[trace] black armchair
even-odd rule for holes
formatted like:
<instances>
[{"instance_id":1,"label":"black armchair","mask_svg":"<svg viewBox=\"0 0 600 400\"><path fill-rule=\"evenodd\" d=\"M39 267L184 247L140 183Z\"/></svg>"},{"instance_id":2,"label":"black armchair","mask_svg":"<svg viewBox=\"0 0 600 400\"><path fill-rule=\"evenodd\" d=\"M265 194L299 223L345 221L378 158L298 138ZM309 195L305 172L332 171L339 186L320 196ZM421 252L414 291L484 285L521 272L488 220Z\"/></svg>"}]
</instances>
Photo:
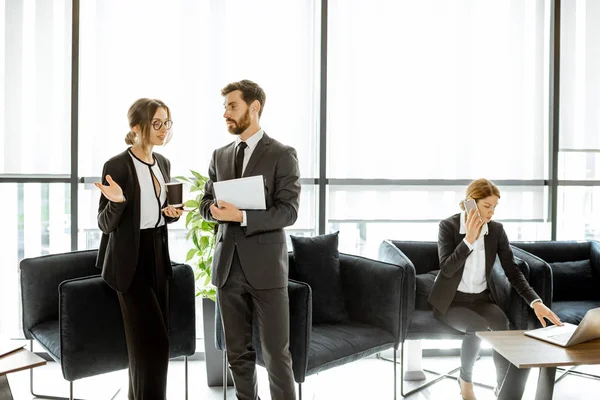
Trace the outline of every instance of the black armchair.
<instances>
[{"instance_id":1,"label":"black armchair","mask_svg":"<svg viewBox=\"0 0 600 400\"><path fill-rule=\"evenodd\" d=\"M539 287L540 296L544 293L543 301L556 313L563 322L567 322L578 325L588 309L600 307L600 245L599 241L544 241L542 242L512 242L513 247L519 248L522 253L530 253L529 257L534 257L546 264L545 268L532 269L532 283Z\"/></svg>"},{"instance_id":2,"label":"black armchair","mask_svg":"<svg viewBox=\"0 0 600 400\"><path fill-rule=\"evenodd\" d=\"M63 376L70 384L69 399L73 399L73 381L95 375L127 368L128 358L122 317L116 292L103 281L95 264L97 250L89 250L24 259L20 262L23 317L23 331L32 348L34 338L61 367ZM184 356L186 364L186 399L187 395L187 357L195 353L195 292L193 271L189 265L173 263L173 278L170 282L170 326L169 333L171 358ZM33 388L33 371L31 371L31 394L37 397L58 399L57 397L35 394Z\"/></svg>"},{"instance_id":3,"label":"black armchair","mask_svg":"<svg viewBox=\"0 0 600 400\"><path fill-rule=\"evenodd\" d=\"M312 306L311 289L308 284L294 280L294 255L289 252L290 276L288 288L290 307L290 351L292 356L294 379L298 383L300 400L302 399L302 384L307 376L354 361L390 348L396 349L406 334L407 325L401 321L407 320L409 286L408 269L403 266L390 264L357 256L340 253L340 267L342 286L346 306L350 319L341 323L312 324ZM216 340L217 347L221 350L225 349L221 318L217 307L215 326ZM257 364L264 365L257 327L254 323L253 345L257 354ZM396 381L394 377L394 398L396 398ZM394 363L394 376L396 376L396 367Z\"/></svg>"},{"instance_id":4,"label":"black armchair","mask_svg":"<svg viewBox=\"0 0 600 400\"><path fill-rule=\"evenodd\" d=\"M406 274L409 278L409 285L413 300L409 302L414 308L407 310L408 320L408 331L401 341L403 345L405 340L463 339L464 334L451 328L437 320L433 314L433 310L427 299L436 276L439 271L439 262L437 242L402 241L386 240L381 243L379 250L379 259L383 261L401 266L410 272ZM511 286L497 258L492 271L492 279L495 290L499 298L499 306L504 310L514 329L526 329L528 314L528 306ZM401 392L403 396L407 396L439 381L457 369L443 374L433 371L428 371L440 376L404 394L404 366L401 362ZM529 266L522 260L516 259L518 265L525 278L529 278ZM404 346L401 346L401 361L404 359Z\"/></svg>"}]
</instances>

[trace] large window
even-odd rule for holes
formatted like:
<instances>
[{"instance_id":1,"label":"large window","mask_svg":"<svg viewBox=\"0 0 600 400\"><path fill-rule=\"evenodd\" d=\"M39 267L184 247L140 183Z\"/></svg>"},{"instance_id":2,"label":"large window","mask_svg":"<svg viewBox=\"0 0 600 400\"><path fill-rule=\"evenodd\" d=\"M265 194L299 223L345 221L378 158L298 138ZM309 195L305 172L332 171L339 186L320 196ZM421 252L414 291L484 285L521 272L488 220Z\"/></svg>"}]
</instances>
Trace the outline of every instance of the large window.
<instances>
[{"instance_id":1,"label":"large window","mask_svg":"<svg viewBox=\"0 0 600 400\"><path fill-rule=\"evenodd\" d=\"M0 147L0 174L68 174L70 170L70 121L71 9L71 0L50 0L44 1L4 0L2 10L2 39L0 43L0 86L3 90L0 99Z\"/></svg>"},{"instance_id":2,"label":"large window","mask_svg":"<svg viewBox=\"0 0 600 400\"><path fill-rule=\"evenodd\" d=\"M0 278L0 333L19 332L18 262L24 257L97 247L100 237L96 219L99 192L90 182L99 179L105 160L126 149L127 109L138 97L162 98L172 109L174 138L165 148L155 149L171 160L173 177L195 170L206 174L212 150L233 141L223 122L222 87L233 80L252 79L266 89L267 101L261 124L269 135L297 149L303 179L299 221L286 232L305 236L317 234L319 225L326 231L340 231L340 251L374 257L382 239L437 240L438 222L456 212L468 181L484 176L498 182L502 195L495 219L502 221L511 240L582 239L600 239L600 3L592 0L562 0L559 91L551 93L551 1L328 0L326 20L322 20L320 0L298 1L264 0L81 0L79 21L71 21L71 0L0 0L0 195L10 209L3 221ZM169 230L173 259L183 260L189 246L182 220ZM550 110L555 111L551 96L560 93L558 158L550 157ZM71 27L79 28L79 75L71 77ZM78 87L78 130L71 132L71 87ZM77 133L78 156L71 157L71 137ZM551 212L555 203L559 212L554 233ZM558 167L558 185L550 174L555 161ZM320 80L323 65L327 68L326 82ZM77 194L77 207L71 207L71 195ZM321 59L321 44L327 45L326 57ZM79 176L71 177L71 166L77 166Z\"/></svg>"},{"instance_id":3,"label":"large window","mask_svg":"<svg viewBox=\"0 0 600 400\"><path fill-rule=\"evenodd\" d=\"M271 137L297 148L302 178L315 177L318 97L317 68L318 64L317 7L314 2L283 2L275 0L248 1L198 1L194 0L150 1L91 0L83 2L81 10L80 137L79 163L82 176L99 177L105 160L127 148L123 140L128 129L127 109L136 98L143 97L161 98L171 108L174 134L172 141L164 148L156 150L169 158L172 164L172 176L189 174L190 168L206 175L212 151L232 141L233 137L227 132L222 115L224 110L220 91L227 83L242 79L252 79L264 88L267 98L261 125ZM97 246L91 238L98 238L96 216L99 192L91 185L82 185L80 221L82 228L79 243L81 248ZM302 217L292 229L313 233L316 225L314 192L308 185L302 198ZM170 230L176 238L172 255L182 260L187 252L183 220Z\"/></svg>"},{"instance_id":4,"label":"large window","mask_svg":"<svg viewBox=\"0 0 600 400\"><path fill-rule=\"evenodd\" d=\"M596 1L582 0L562 0L561 32L560 119L559 178L567 184L575 183L567 181L600 181L600 23L600 3ZM558 192L558 214L557 237L564 239L600 239L600 194L597 186L582 186L562 186Z\"/></svg>"},{"instance_id":5,"label":"large window","mask_svg":"<svg viewBox=\"0 0 600 400\"><path fill-rule=\"evenodd\" d=\"M560 186L558 192L558 207L560 216L557 230L558 234L556 238L564 240L600 240L600 186Z\"/></svg>"},{"instance_id":6,"label":"large window","mask_svg":"<svg viewBox=\"0 0 600 400\"><path fill-rule=\"evenodd\" d=\"M335 178L457 179L485 177L492 179L542 179L546 177L547 133L547 19L544 1L497 1L449 2L445 0L393 1L331 0L328 47L328 177Z\"/></svg>"},{"instance_id":7,"label":"large window","mask_svg":"<svg viewBox=\"0 0 600 400\"><path fill-rule=\"evenodd\" d=\"M0 4L0 195L4 209L0 233L0 333L16 337L21 335L19 263L22 258L69 251L71 238L70 187L66 182L71 167L70 152L71 26L71 0L2 0ZM54 180L36 182L32 175L54 176Z\"/></svg>"},{"instance_id":8,"label":"large window","mask_svg":"<svg viewBox=\"0 0 600 400\"><path fill-rule=\"evenodd\" d=\"M438 221L459 211L458 203L464 196L465 184L449 187L428 185L427 180L467 180L482 177L505 180L534 180L537 187L500 187L503 194L496 218L506 221L514 240L550 239L550 232L545 211L548 203L544 182L548 172L548 66L549 8L545 1L517 2L449 2L444 0L392 1L331 0L329 4L327 135L328 142L327 175L336 182L330 187L327 208L330 230L340 229L344 250L374 256L381 239L437 240ZM418 180L419 186L406 183L376 185L368 179ZM364 179L364 186L337 186L352 178Z\"/></svg>"}]
</instances>

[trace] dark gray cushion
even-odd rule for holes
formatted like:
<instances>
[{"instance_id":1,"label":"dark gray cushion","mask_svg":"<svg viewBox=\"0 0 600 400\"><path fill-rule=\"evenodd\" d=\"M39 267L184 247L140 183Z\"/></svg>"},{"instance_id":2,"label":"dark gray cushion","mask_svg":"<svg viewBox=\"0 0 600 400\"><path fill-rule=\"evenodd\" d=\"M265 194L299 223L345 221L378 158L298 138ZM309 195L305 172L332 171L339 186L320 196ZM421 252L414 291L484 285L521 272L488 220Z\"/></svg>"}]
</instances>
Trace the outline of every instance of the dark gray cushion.
<instances>
[{"instance_id":1,"label":"dark gray cushion","mask_svg":"<svg viewBox=\"0 0 600 400\"><path fill-rule=\"evenodd\" d=\"M61 349L59 329L59 323L58 319L53 321L47 321L39 324L32 328L29 332L32 335L54 360L60 363L61 361L60 354L61 356Z\"/></svg>"},{"instance_id":2,"label":"dark gray cushion","mask_svg":"<svg viewBox=\"0 0 600 400\"><path fill-rule=\"evenodd\" d=\"M373 326L354 322L349 322L342 324L324 324L317 326L313 326L308 361L307 375L309 375L362 358L371 354L393 347L395 339L391 333Z\"/></svg>"},{"instance_id":3,"label":"dark gray cushion","mask_svg":"<svg viewBox=\"0 0 600 400\"><path fill-rule=\"evenodd\" d=\"M598 297L595 292L591 265L589 260L558 262L550 263L553 274L553 301L584 300L592 300Z\"/></svg>"},{"instance_id":4,"label":"dark gray cushion","mask_svg":"<svg viewBox=\"0 0 600 400\"><path fill-rule=\"evenodd\" d=\"M338 247L338 232L335 233L312 237L303 237L291 236L294 258L294 270L289 277L306 283L312 288L313 324L347 321L349 317L345 305L340 276L340 265Z\"/></svg>"},{"instance_id":5,"label":"dark gray cushion","mask_svg":"<svg viewBox=\"0 0 600 400\"><path fill-rule=\"evenodd\" d=\"M437 319L434 315L433 311L429 311L415 310L412 316L408 333L407 340L428 339L428 340L449 339L462 339L464 334L455 330Z\"/></svg>"},{"instance_id":6,"label":"dark gray cushion","mask_svg":"<svg viewBox=\"0 0 600 400\"><path fill-rule=\"evenodd\" d=\"M415 309L420 310L432 310L433 308L429 303L427 299L432 288L436 277L440 270L435 270L427 273L423 274L416 275L416 288L415 305Z\"/></svg>"}]
</instances>

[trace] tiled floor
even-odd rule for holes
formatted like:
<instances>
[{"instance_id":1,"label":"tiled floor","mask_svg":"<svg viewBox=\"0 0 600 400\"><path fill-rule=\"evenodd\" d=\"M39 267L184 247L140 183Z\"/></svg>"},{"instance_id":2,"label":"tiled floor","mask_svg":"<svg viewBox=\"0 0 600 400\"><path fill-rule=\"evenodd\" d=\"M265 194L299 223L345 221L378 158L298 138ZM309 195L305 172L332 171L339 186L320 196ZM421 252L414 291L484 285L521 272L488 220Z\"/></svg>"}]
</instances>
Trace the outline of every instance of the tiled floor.
<instances>
[{"instance_id":1,"label":"tiled floor","mask_svg":"<svg viewBox=\"0 0 600 400\"><path fill-rule=\"evenodd\" d=\"M338 400L393 399L393 364L371 357L309 377L303 387L303 400ZM75 382L75 397L89 400L106 399L127 400L127 371L120 371ZM567 400L599 399L600 381L574 376L568 376L556 384L554 399ZM35 391L40 393L63 396L68 394L68 383L63 380L59 366L52 362L46 366L35 369ZM210 388L206 385L206 374L203 361L190 361L189 366L189 399L212 400L224 399L220 387ZM412 400L449 399L460 399L455 379L445 379L430 387L407 398ZM168 398L173 400L184 399L184 362L172 361L169 367ZM25 371L8 375L15 400L29 400L34 398L29 391L29 372ZM490 357L484 357L476 364L474 380L493 384L494 378L493 364ZM424 358L424 367L444 371L458 364L458 357ZM260 396L262 400L270 400L266 371L258 367ZM534 399L537 376L537 370L532 370L523 399ZM492 390L477 387L477 395L479 400L494 400ZM600 366L579 368L584 371L600 374ZM228 399L235 399L234 391L231 387L228 392Z\"/></svg>"}]
</instances>

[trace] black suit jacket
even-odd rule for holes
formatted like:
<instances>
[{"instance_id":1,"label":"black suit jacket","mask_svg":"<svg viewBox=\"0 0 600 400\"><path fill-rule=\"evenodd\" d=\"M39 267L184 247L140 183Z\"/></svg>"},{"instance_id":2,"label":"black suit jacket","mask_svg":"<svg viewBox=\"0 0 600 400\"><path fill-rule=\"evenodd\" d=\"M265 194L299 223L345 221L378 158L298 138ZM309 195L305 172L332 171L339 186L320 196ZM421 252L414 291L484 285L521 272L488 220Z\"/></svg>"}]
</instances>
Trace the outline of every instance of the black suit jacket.
<instances>
[{"instance_id":1,"label":"black suit jacket","mask_svg":"<svg viewBox=\"0 0 600 400\"><path fill-rule=\"evenodd\" d=\"M428 298L431 305L443 314L445 314L453 300L462 277L466 260L471 251L463 240L466 234L460 234L460 213L441 221L439 226L438 247L438 252L440 263L440 272L437 277ZM498 303L498 297L491 279L491 272L497 256L500 261L501 265L510 283L524 300L529 304L539 297L531 287L515 263L512 251L506 234L501 223L490 221L488 225L488 234L484 236L486 278L488 287L495 302Z\"/></svg>"},{"instance_id":2,"label":"black suit jacket","mask_svg":"<svg viewBox=\"0 0 600 400\"><path fill-rule=\"evenodd\" d=\"M103 233L96 263L97 267L102 269L102 277L112 288L120 292L126 292L133 281L138 259L140 230L140 187L134 164L127 150L107 161L104 165L102 175L103 184L107 186L106 175L110 175L113 179L123 190L126 200L121 203L115 203L108 200L104 195L100 195L98 215L98 226ZM161 154L153 153L166 183L170 182L170 162ZM167 231L165 228L164 239L167 259L170 260L168 249ZM167 267L168 276L172 277L171 265L169 260ZM165 221L169 223L178 220L165 216ZM166 201L163 207L167 206Z\"/></svg>"},{"instance_id":3,"label":"black suit jacket","mask_svg":"<svg viewBox=\"0 0 600 400\"><path fill-rule=\"evenodd\" d=\"M266 203L266 210L246 210L247 226L242 228L238 222L219 222L219 228L217 233L212 265L212 284L221 288L226 282L233 258L234 251L237 250L241 265L247 280L253 288L261 290L286 287L288 280L288 258L285 233L283 228L294 224L297 218L301 186L297 156L294 148L285 145L271 138L265 132L253 151L242 177L262 175L264 179ZM205 191L201 204L201 214L205 220L215 221L209 209L215 200L213 182L235 179L235 142L214 151L208 171L209 179L205 186Z\"/></svg>"}]
</instances>

